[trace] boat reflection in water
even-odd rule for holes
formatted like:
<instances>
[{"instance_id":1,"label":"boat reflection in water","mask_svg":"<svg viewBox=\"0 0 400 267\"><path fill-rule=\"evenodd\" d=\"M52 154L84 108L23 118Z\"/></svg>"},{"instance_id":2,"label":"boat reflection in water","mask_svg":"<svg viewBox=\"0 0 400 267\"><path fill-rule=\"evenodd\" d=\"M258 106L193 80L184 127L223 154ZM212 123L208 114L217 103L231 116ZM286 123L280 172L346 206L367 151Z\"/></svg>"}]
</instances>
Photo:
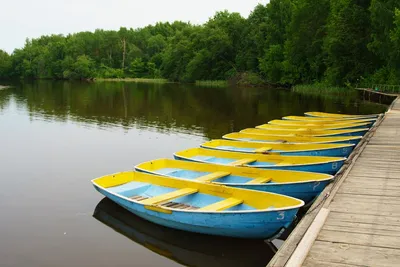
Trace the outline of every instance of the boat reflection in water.
<instances>
[{"instance_id":1,"label":"boat reflection in water","mask_svg":"<svg viewBox=\"0 0 400 267\"><path fill-rule=\"evenodd\" d=\"M255 240L237 239L225 237L211 236L182 231L157 225L147 221L133 214L106 198L97 203L93 216L98 220L111 228L152 251L184 265L191 266L205 266L209 267L216 266L266 266L273 256L276 250L275 246L271 243L261 240Z\"/></svg>"}]
</instances>

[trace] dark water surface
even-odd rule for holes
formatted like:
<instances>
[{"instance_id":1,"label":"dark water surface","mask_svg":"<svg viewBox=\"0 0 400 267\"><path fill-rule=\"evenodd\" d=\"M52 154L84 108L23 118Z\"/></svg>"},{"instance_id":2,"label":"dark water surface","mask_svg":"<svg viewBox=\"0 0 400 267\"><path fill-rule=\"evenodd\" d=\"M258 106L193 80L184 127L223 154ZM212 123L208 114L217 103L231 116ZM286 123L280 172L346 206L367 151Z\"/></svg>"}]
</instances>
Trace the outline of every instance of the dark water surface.
<instances>
[{"instance_id":1,"label":"dark water surface","mask_svg":"<svg viewBox=\"0 0 400 267\"><path fill-rule=\"evenodd\" d=\"M305 96L282 90L227 88L229 89L207 88L171 84L158 85L127 83L77 83L45 82L17 84L15 88L0 90L0 266L175 266L180 264L202 266L265 266L273 255L273 246L262 241L254 241L212 237L182 232L154 225L132 215L105 199L92 188L89 180L106 174L132 169L137 163L162 157L172 157L173 152L197 146L208 139L219 138L224 134L260 124L287 115L300 115L306 111L321 111L365 114L383 112L388 106L364 101L355 94L346 98Z\"/></svg>"}]
</instances>

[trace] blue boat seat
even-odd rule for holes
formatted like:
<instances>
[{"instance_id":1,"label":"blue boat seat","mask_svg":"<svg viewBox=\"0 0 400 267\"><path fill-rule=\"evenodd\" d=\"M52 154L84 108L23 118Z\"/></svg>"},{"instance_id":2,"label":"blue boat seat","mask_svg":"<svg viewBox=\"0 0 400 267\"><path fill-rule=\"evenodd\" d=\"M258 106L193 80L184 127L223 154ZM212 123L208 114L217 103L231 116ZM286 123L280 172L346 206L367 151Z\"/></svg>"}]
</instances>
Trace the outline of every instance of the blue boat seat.
<instances>
[{"instance_id":1,"label":"blue boat seat","mask_svg":"<svg viewBox=\"0 0 400 267\"><path fill-rule=\"evenodd\" d=\"M222 172L214 172L207 175L202 176L196 179L196 181L209 182L210 182L223 177L231 174L230 172L226 172L220 171Z\"/></svg>"},{"instance_id":2,"label":"blue boat seat","mask_svg":"<svg viewBox=\"0 0 400 267\"><path fill-rule=\"evenodd\" d=\"M172 200L173 199L185 196L199 192L198 191L198 189L190 188L183 188L178 190L152 197L141 201L141 204L146 205L155 205Z\"/></svg>"},{"instance_id":3,"label":"blue boat seat","mask_svg":"<svg viewBox=\"0 0 400 267\"><path fill-rule=\"evenodd\" d=\"M198 211L220 211L228 209L232 207L243 203L243 200L234 198L228 198L223 200L198 209Z\"/></svg>"}]
</instances>

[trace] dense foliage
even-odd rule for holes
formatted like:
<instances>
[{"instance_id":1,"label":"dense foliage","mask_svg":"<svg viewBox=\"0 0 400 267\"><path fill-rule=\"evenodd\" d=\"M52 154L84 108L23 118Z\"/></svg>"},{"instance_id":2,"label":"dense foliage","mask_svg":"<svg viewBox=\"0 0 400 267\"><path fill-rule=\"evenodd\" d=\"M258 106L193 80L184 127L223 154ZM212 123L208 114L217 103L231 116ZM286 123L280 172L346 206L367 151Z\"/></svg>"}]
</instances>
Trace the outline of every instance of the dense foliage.
<instances>
[{"instance_id":1,"label":"dense foliage","mask_svg":"<svg viewBox=\"0 0 400 267\"><path fill-rule=\"evenodd\" d=\"M295 84L320 82L333 85L364 83L400 84L400 0L271 0L269 4L256 6L248 18L243 18L239 13L219 12L203 25L194 25L182 22L162 23L138 29L121 28L117 31L96 30L95 32L82 32L66 36L58 35L44 36L26 41L24 48L15 50L11 56L0 50L0 78L17 77L27 78L82 79L97 77L110 78L165 78L173 81L192 82L198 80L219 80L249 78L256 83L263 81L273 84Z\"/></svg>"}]
</instances>

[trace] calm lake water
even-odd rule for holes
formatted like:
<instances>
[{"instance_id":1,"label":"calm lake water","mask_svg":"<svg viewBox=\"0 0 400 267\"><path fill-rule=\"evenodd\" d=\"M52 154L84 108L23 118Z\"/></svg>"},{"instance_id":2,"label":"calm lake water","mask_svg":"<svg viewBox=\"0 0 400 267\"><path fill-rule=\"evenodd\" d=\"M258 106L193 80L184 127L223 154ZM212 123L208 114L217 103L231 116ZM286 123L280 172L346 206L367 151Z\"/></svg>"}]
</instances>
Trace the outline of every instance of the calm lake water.
<instances>
[{"instance_id":1,"label":"calm lake water","mask_svg":"<svg viewBox=\"0 0 400 267\"><path fill-rule=\"evenodd\" d=\"M106 174L132 169L137 163L162 157L172 157L173 152L197 146L208 139L219 138L224 134L260 124L287 115L301 115L306 111L344 112L361 114L384 112L388 106L364 101L357 94L344 98L325 96L316 97L292 93L286 90L221 88L203 88L177 84L158 85L127 83L79 83L42 81L44 82L18 84L13 88L0 90L0 211L0 266L175 266L179 265L212 266L265 266L274 254L274 246L261 241L220 238L187 233L161 227L137 218L104 198L92 188L90 180Z\"/></svg>"}]
</instances>

